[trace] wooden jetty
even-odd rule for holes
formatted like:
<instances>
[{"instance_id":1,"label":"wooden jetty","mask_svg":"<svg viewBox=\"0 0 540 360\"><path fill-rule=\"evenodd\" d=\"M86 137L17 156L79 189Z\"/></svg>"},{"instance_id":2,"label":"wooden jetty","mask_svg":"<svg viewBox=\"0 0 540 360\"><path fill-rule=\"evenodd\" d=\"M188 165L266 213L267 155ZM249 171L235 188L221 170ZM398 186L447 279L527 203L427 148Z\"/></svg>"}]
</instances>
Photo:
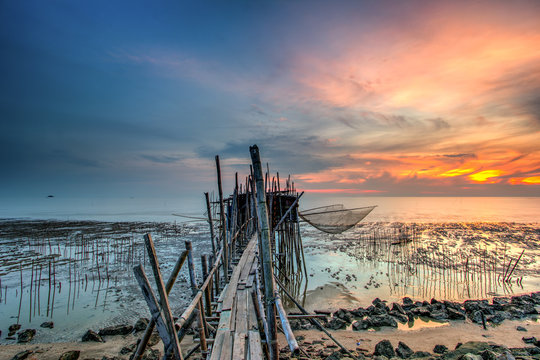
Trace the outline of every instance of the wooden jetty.
<instances>
[{"instance_id":1,"label":"wooden jetty","mask_svg":"<svg viewBox=\"0 0 540 360\"><path fill-rule=\"evenodd\" d=\"M220 162L216 155L218 196L215 200L205 193L212 248L209 268L207 255L201 257L203 280L202 285L197 283L190 242L186 242L186 249L180 256L166 286L161 275L151 236L147 235L145 240L158 294L154 293L142 266L135 267L134 271L152 315L152 319L139 343L133 359L142 359L149 339L155 325L164 344L165 353L163 358L184 359L193 356L208 359L278 359L279 348L277 343L278 319L292 354L300 351L291 328L276 284L294 301L287 288L296 284L305 272L298 218L298 202L302 194L297 192L289 175L282 189L279 174L272 178L268 170L264 176L257 145L250 148L252 165L244 183L239 183L237 173L233 194L225 199L223 195ZM168 294L174 284L177 275L187 258L193 299L178 319L174 322L169 305ZM198 331L195 340L196 346L186 352L181 349L182 340L194 322Z\"/></svg>"}]
</instances>

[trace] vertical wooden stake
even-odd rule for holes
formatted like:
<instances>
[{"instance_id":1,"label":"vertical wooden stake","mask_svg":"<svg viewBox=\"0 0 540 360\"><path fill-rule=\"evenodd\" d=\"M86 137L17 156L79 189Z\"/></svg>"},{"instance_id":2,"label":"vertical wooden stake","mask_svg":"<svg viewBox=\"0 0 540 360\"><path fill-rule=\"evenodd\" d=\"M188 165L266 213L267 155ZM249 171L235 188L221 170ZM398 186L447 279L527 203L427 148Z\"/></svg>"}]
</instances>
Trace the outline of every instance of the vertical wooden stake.
<instances>
[{"instance_id":1,"label":"vertical wooden stake","mask_svg":"<svg viewBox=\"0 0 540 360\"><path fill-rule=\"evenodd\" d=\"M211 208L210 203L209 196L208 192L204 192L205 196L207 208L208 217L208 221L210 228L212 251L213 254L216 254L215 238L214 235L213 222Z\"/></svg>"},{"instance_id":2,"label":"vertical wooden stake","mask_svg":"<svg viewBox=\"0 0 540 360\"><path fill-rule=\"evenodd\" d=\"M221 235L223 250L223 263L224 281L227 282L229 278L228 271L229 267L228 250L227 231L226 226L224 205L223 200L223 196L221 174L220 163L218 154L215 158L216 163L217 173L218 186L220 209Z\"/></svg>"},{"instance_id":3,"label":"vertical wooden stake","mask_svg":"<svg viewBox=\"0 0 540 360\"><path fill-rule=\"evenodd\" d=\"M178 338L175 331L174 322L169 304L166 290L162 279L158 261L153 242L150 234L145 234L145 243L148 252L150 263L152 267L160 299L160 303L166 326L171 338L171 344L174 354L177 359L182 359L182 356Z\"/></svg>"},{"instance_id":4,"label":"vertical wooden stake","mask_svg":"<svg viewBox=\"0 0 540 360\"><path fill-rule=\"evenodd\" d=\"M256 184L259 220L261 235L259 239L261 244L261 249L262 265L265 289L266 314L269 327L270 339L268 339L271 359L278 359L277 327L276 320L275 308L273 299L274 295L274 289L272 259L272 254L270 242L270 235L269 222L266 203L266 195L264 187L264 181L262 172L262 168L258 146L255 145L249 148L251 156Z\"/></svg>"}]
</instances>

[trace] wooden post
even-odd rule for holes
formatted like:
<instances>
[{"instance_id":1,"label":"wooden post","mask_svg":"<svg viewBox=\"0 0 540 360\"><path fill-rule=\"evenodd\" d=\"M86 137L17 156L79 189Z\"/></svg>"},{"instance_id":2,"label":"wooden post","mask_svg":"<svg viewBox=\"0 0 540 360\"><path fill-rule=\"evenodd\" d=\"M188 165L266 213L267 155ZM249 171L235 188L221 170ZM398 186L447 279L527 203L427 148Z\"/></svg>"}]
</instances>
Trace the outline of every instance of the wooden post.
<instances>
[{"instance_id":1,"label":"wooden post","mask_svg":"<svg viewBox=\"0 0 540 360\"><path fill-rule=\"evenodd\" d=\"M211 294L212 290L211 291L212 280L210 277L210 283L209 281L208 285L204 291L205 291L206 310L206 314L208 317L212 316ZM203 273L203 276L205 280L208 276L208 266L207 259L206 255L201 255L201 261Z\"/></svg>"},{"instance_id":2,"label":"wooden post","mask_svg":"<svg viewBox=\"0 0 540 360\"><path fill-rule=\"evenodd\" d=\"M154 318L152 318L146 328L133 357L133 360L140 360L148 343L156 324ZM166 286L166 290L167 294L169 294L175 282L179 272L183 265L187 257L188 252L184 251L178 259L168 280Z\"/></svg>"},{"instance_id":3,"label":"wooden post","mask_svg":"<svg viewBox=\"0 0 540 360\"><path fill-rule=\"evenodd\" d=\"M220 163L218 154L215 158L217 171L218 189L219 194L220 214L221 229L222 245L224 250L223 253L223 261L224 277L224 281L227 282L229 278L228 272L229 266L228 257L227 234L224 205L223 200L222 182L221 175Z\"/></svg>"},{"instance_id":4,"label":"wooden post","mask_svg":"<svg viewBox=\"0 0 540 360\"><path fill-rule=\"evenodd\" d=\"M206 355L207 350L206 335L208 331L206 328L206 323L204 311L202 304L202 298L197 302L197 307L199 312L198 316L201 351ZM188 263L190 278L191 285L193 296L197 295L199 291L195 276L195 271L192 253L192 245L190 241L185 242L186 249L188 252Z\"/></svg>"},{"instance_id":5,"label":"wooden post","mask_svg":"<svg viewBox=\"0 0 540 360\"><path fill-rule=\"evenodd\" d=\"M165 290L165 286L162 279L158 261L153 242L150 234L145 234L145 243L148 252L150 263L152 267L160 299L160 303L166 326L171 337L171 344L174 354L177 359L182 359L182 356L179 343L177 338L173 319L168 300L167 294Z\"/></svg>"},{"instance_id":6,"label":"wooden post","mask_svg":"<svg viewBox=\"0 0 540 360\"><path fill-rule=\"evenodd\" d=\"M208 217L208 221L210 228L211 239L212 251L213 254L216 254L215 238L214 235L213 222L211 208L210 203L209 196L208 192L204 192L205 196L207 208Z\"/></svg>"},{"instance_id":7,"label":"wooden post","mask_svg":"<svg viewBox=\"0 0 540 360\"><path fill-rule=\"evenodd\" d=\"M268 339L271 358L273 360L278 358L277 328L275 311L275 307L273 299L274 295L272 257L272 252L270 242L270 235L269 222L266 203L266 195L264 187L264 182L259 151L258 147L255 145L249 148L253 165L255 179L257 192L257 196L259 220L261 235L259 239L261 244L261 251L262 265L265 289L265 297L267 321L268 322L270 339Z\"/></svg>"}]
</instances>

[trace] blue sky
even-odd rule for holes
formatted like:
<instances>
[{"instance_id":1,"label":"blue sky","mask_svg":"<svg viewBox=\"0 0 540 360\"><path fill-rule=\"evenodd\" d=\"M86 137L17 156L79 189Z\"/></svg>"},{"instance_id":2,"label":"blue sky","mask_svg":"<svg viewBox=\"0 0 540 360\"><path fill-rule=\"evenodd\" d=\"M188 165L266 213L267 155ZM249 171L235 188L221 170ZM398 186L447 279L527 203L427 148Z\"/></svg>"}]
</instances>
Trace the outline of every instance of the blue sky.
<instances>
[{"instance_id":1,"label":"blue sky","mask_svg":"<svg viewBox=\"0 0 540 360\"><path fill-rule=\"evenodd\" d=\"M0 193L3 198L40 197L50 194L65 197L194 197L215 187L214 155L221 154L228 180L236 170L245 173L249 162L248 146L257 142L265 160L282 173L291 173L301 188L309 191L385 195L499 195L540 196L540 97L540 4L534 1L502 2L442 2L414 1L405 3L360 1L320 2L248 2L28 1L0 3L0 32L2 80L0 87L0 157L3 168Z\"/></svg>"}]
</instances>

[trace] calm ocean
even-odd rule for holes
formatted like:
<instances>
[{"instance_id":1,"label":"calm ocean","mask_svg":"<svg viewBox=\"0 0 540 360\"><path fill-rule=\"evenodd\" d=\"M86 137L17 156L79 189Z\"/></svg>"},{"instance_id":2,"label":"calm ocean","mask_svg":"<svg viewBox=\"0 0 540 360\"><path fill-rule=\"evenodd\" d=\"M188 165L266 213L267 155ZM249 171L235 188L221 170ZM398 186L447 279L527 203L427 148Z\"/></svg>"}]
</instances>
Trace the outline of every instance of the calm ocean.
<instances>
[{"instance_id":1,"label":"calm ocean","mask_svg":"<svg viewBox=\"0 0 540 360\"><path fill-rule=\"evenodd\" d=\"M348 208L377 205L377 208L363 221L441 222L479 222L477 221L535 223L540 222L540 197L363 197L351 195L321 194L312 194L306 193L300 201L301 209L333 204L343 204ZM203 197L199 199L191 199L122 198L66 199L62 197L4 201L0 202L0 218L15 218L114 221L147 221L170 222L186 220L171 214L176 213L201 217L205 209Z\"/></svg>"}]
</instances>

